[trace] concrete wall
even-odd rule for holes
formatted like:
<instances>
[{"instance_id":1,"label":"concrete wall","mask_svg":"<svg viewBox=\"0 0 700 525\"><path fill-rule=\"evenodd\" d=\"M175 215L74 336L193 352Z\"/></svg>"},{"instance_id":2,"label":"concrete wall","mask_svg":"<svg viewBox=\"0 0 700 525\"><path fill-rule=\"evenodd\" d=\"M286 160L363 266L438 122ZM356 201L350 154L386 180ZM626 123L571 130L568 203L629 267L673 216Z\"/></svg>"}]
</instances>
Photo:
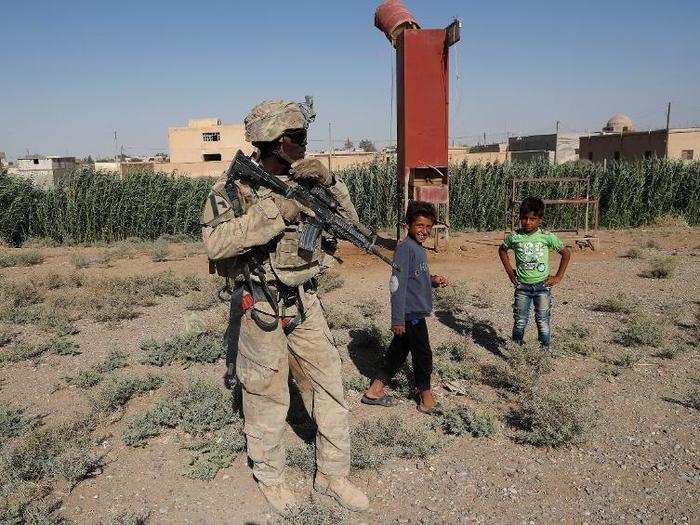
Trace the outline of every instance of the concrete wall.
<instances>
[{"instance_id":1,"label":"concrete wall","mask_svg":"<svg viewBox=\"0 0 700 525\"><path fill-rule=\"evenodd\" d=\"M668 148L669 152L669 158L676 159L681 159L683 150L690 150L692 153L692 160L700 160L700 129L696 128L692 129L681 129L671 130L669 137L669 144Z\"/></svg>"},{"instance_id":2,"label":"concrete wall","mask_svg":"<svg viewBox=\"0 0 700 525\"><path fill-rule=\"evenodd\" d=\"M19 176L33 182L39 187L46 189L62 185L67 178L68 174L74 171L78 167L74 157L48 157L43 158L17 159L17 171Z\"/></svg>"},{"instance_id":3,"label":"concrete wall","mask_svg":"<svg viewBox=\"0 0 700 525\"><path fill-rule=\"evenodd\" d=\"M563 163L569 161L573 161L579 159L579 140L582 134L574 133L559 133L557 134L548 134L513 137L509 138L508 146L508 150L513 152L513 160L523 161L532 159L536 157L543 157L548 158L553 162L556 156L556 163ZM544 153L535 154L535 152L556 152L556 154L548 155ZM517 156L514 152L520 152Z\"/></svg>"},{"instance_id":4,"label":"concrete wall","mask_svg":"<svg viewBox=\"0 0 700 525\"><path fill-rule=\"evenodd\" d=\"M111 172L119 174L122 177L128 174L148 172L149 173L160 170L154 170L154 163L150 162L94 162L94 168L96 172Z\"/></svg>"},{"instance_id":5,"label":"concrete wall","mask_svg":"<svg viewBox=\"0 0 700 525\"><path fill-rule=\"evenodd\" d=\"M510 158L510 153L507 151L483 151L477 152L471 151L471 148L465 147L452 147L448 149L448 160L450 164L458 164L464 162L468 164L501 163L508 161Z\"/></svg>"},{"instance_id":6,"label":"concrete wall","mask_svg":"<svg viewBox=\"0 0 700 525\"><path fill-rule=\"evenodd\" d=\"M637 159L652 156L665 157L667 130L656 130L648 132L636 132L617 134L607 134L584 136L580 137L580 158L596 162L610 161L615 160L616 156L620 159Z\"/></svg>"},{"instance_id":7,"label":"concrete wall","mask_svg":"<svg viewBox=\"0 0 700 525\"><path fill-rule=\"evenodd\" d=\"M554 162L554 151L542 150L526 150L522 151L516 151L510 152L510 157L513 162L530 162L540 160L546 160L550 162ZM559 159L556 160L559 162Z\"/></svg>"},{"instance_id":8,"label":"concrete wall","mask_svg":"<svg viewBox=\"0 0 700 525\"><path fill-rule=\"evenodd\" d=\"M330 167L331 171L338 171L349 168L371 164L373 162L387 162L389 155L395 159L395 154L389 154L378 152L334 152L330 157ZM309 153L306 157L319 159L328 167L329 153Z\"/></svg>"},{"instance_id":9,"label":"concrete wall","mask_svg":"<svg viewBox=\"0 0 700 525\"><path fill-rule=\"evenodd\" d=\"M190 121L188 127L169 127L168 136L170 155L170 162L176 164L205 162L205 155L209 154L216 155L221 155L221 161L230 161L239 149L248 154L253 151L252 145L245 141L245 130L242 124L231 125L217 124L218 119L199 119ZM204 141L203 133L219 133L219 141ZM220 162L215 160L207 162Z\"/></svg>"},{"instance_id":10,"label":"concrete wall","mask_svg":"<svg viewBox=\"0 0 700 525\"><path fill-rule=\"evenodd\" d=\"M155 171L174 175L175 176L204 177L211 177L218 178L226 171L232 159L225 161L199 162L189 163L175 163L171 162L165 163L158 163L154 165Z\"/></svg>"},{"instance_id":11,"label":"concrete wall","mask_svg":"<svg viewBox=\"0 0 700 525\"><path fill-rule=\"evenodd\" d=\"M556 162L559 164L570 161L574 161L579 159L579 151L581 134L572 134L560 133L557 135L556 148Z\"/></svg>"},{"instance_id":12,"label":"concrete wall","mask_svg":"<svg viewBox=\"0 0 700 525\"><path fill-rule=\"evenodd\" d=\"M542 135L534 135L515 137L510 137L508 141L508 150L512 152L517 151L534 151L538 150L553 151L555 150L557 142L557 134L544 134Z\"/></svg>"}]
</instances>

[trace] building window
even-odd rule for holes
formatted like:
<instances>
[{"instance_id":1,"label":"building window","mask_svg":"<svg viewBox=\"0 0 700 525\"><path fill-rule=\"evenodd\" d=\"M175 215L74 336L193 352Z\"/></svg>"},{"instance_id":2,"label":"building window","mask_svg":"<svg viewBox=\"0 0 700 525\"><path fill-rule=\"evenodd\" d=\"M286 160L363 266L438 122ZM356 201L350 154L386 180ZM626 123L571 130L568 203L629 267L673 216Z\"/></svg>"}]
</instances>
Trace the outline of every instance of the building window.
<instances>
[{"instance_id":1,"label":"building window","mask_svg":"<svg viewBox=\"0 0 700 525\"><path fill-rule=\"evenodd\" d=\"M648 150L644 152L644 158L647 159L651 159L653 154L652 151Z\"/></svg>"},{"instance_id":2,"label":"building window","mask_svg":"<svg viewBox=\"0 0 700 525\"><path fill-rule=\"evenodd\" d=\"M33 159L33 164L37 165L39 164L39 160L37 159Z\"/></svg>"},{"instance_id":3,"label":"building window","mask_svg":"<svg viewBox=\"0 0 700 525\"><path fill-rule=\"evenodd\" d=\"M616 160L620 160L620 151L615 151L613 155L615 161Z\"/></svg>"},{"instance_id":4,"label":"building window","mask_svg":"<svg viewBox=\"0 0 700 525\"><path fill-rule=\"evenodd\" d=\"M222 159L221 154L216 153L218 154L203 154L203 159L205 162L214 161L221 161Z\"/></svg>"},{"instance_id":5,"label":"building window","mask_svg":"<svg viewBox=\"0 0 700 525\"><path fill-rule=\"evenodd\" d=\"M202 136L204 142L215 142L220 141L220 133L218 132L204 132L203 131Z\"/></svg>"},{"instance_id":6,"label":"building window","mask_svg":"<svg viewBox=\"0 0 700 525\"><path fill-rule=\"evenodd\" d=\"M682 150L681 153L681 159L684 160L693 160L694 156L694 150Z\"/></svg>"}]
</instances>

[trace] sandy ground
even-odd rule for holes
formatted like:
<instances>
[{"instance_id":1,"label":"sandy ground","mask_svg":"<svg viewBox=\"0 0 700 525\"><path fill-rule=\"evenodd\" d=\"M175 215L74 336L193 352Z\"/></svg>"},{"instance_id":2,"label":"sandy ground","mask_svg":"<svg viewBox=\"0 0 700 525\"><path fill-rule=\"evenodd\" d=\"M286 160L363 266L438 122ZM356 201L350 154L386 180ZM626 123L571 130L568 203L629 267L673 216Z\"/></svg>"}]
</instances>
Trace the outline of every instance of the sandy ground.
<instances>
[{"instance_id":1,"label":"sandy ground","mask_svg":"<svg viewBox=\"0 0 700 525\"><path fill-rule=\"evenodd\" d=\"M493 438L445 437L441 451L425 460L391 459L378 470L353 472L352 479L370 495L371 507L367 513L347 515L349 523L700 523L700 459L697 452L700 412L677 402L700 378L697 346L672 360L652 356L657 349L643 349L643 359L616 377L605 377L597 372L603 365L598 358L575 355L556 358L551 378L594 377L587 394L594 408L596 422L581 445L557 449L539 448L514 442L514 429L503 423ZM182 435L168 430L142 448L127 448L119 438L126 419L159 399L159 391L132 399L123 414L105 421L97 431L107 462L98 476L81 482L70 492L58 487L55 495L62 500L61 513L77 523L107 523L117 511L147 509L153 524L194 523L198 524L265 523L274 519L253 482L243 454L210 482L189 479L181 475L193 454L182 448ZM553 334L575 323L591 330L590 340L601 355L614 356L625 350L613 341L626 319L625 315L594 312L591 305L621 291L635 298L641 310L656 320L676 311L677 323L667 330L668 340L697 341L700 229L656 229L601 232L598 250L575 251L565 280L554 290ZM219 380L224 364L156 369L139 363L140 343L147 338L165 339L181 332L193 314L184 308L186 298L161 298L138 317L115 326L83 320L77 322L81 356L44 357L37 366L25 361L0 367L0 400L46 415L47 426L90 407L86 394L62 379L101 361L112 348L129 353L129 371L140 374L151 370L173 381L195 376ZM428 253L432 271L466 283L484 302L453 315L432 317L428 322L433 346L457 337L468 339L471 353L480 363L499 362L498 349L510 335L512 291L495 253L503 233L473 233L453 237L444 251ZM375 298L383 309L374 321L388 326L388 267L348 246L341 247L343 287L326 295L325 304L358 305ZM148 255L115 261L113 267L80 269L87 280L106 276L150 273L170 269L176 273L207 274L206 258L201 253L161 263L153 262ZM7 280L75 272L69 255L77 249L44 248L45 263L28 268L0 268L1 276ZM437 393L444 403L462 404L505 414L511 401L492 388L476 383L470 396L456 396L442 388L437 378ZM411 424L425 420L408 398L390 410L361 406L358 392L348 391L352 421L396 414ZM355 376L362 360L352 333L336 333L346 373ZM673 256L680 264L670 279L650 279L639 276L654 256ZM309 477L291 468L287 477L295 493L303 499L312 491ZM621 258L622 253L653 238L661 248L644 250L641 259ZM197 315L210 324L223 325L227 309L222 305ZM31 327L16 327L28 339L40 337ZM289 444L300 444L300 439L290 428L287 433ZM532 323L526 337L534 341L536 334ZM81 248L81 253L99 253L100 248Z\"/></svg>"}]
</instances>

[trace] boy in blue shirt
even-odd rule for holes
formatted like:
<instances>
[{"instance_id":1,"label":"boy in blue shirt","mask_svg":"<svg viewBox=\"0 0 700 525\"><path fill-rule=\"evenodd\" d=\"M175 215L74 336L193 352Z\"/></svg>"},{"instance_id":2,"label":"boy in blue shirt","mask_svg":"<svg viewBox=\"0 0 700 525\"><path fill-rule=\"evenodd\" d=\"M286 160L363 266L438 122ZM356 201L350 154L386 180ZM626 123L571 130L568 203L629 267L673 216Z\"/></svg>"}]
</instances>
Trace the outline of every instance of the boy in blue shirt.
<instances>
[{"instance_id":1,"label":"boy in blue shirt","mask_svg":"<svg viewBox=\"0 0 700 525\"><path fill-rule=\"evenodd\" d=\"M521 228L507 236L498 251L500 259L509 278L515 287L513 308L514 322L512 338L515 343L522 344L531 306L533 302L540 346L546 348L550 346L551 288L562 280L570 259L570 250L564 246L560 239L555 234L539 229L543 219L544 205L542 199L535 197L528 197L521 204L519 212ZM550 276L549 249L557 252L562 256L556 275ZM515 252L516 268L514 272L507 252L511 249Z\"/></svg>"},{"instance_id":2,"label":"boy in blue shirt","mask_svg":"<svg viewBox=\"0 0 700 525\"><path fill-rule=\"evenodd\" d=\"M447 286L448 281L444 276L430 275L426 252L422 244L430 235L431 230L438 218L434 206L428 202L414 201L409 204L406 214L406 222L408 226L408 236L397 245L393 260L401 270L393 273L390 281L391 301L391 321L394 337L385 357L385 362L361 400L365 404L385 406L393 406L397 403L396 399L386 394L385 387L405 362L409 352L411 353L416 386L420 400L418 410L425 413L430 413L435 409L436 403L431 389L432 355L425 318L431 315L433 298L432 288Z\"/></svg>"}]
</instances>

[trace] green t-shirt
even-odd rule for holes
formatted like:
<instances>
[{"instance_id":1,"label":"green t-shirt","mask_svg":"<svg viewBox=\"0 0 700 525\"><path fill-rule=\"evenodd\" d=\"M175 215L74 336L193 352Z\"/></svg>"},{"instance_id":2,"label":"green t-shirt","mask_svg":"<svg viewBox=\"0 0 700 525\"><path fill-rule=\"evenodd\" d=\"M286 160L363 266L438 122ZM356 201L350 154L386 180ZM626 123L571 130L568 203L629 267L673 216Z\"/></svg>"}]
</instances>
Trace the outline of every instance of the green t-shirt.
<instances>
[{"instance_id":1,"label":"green t-shirt","mask_svg":"<svg viewBox=\"0 0 700 525\"><path fill-rule=\"evenodd\" d=\"M550 273L549 260L549 249L559 252L563 249L563 243L557 236L552 233L539 229L529 235L521 230L510 233L503 242L503 248L514 250L516 263L516 276L519 282L526 284L540 283L548 278Z\"/></svg>"}]
</instances>

